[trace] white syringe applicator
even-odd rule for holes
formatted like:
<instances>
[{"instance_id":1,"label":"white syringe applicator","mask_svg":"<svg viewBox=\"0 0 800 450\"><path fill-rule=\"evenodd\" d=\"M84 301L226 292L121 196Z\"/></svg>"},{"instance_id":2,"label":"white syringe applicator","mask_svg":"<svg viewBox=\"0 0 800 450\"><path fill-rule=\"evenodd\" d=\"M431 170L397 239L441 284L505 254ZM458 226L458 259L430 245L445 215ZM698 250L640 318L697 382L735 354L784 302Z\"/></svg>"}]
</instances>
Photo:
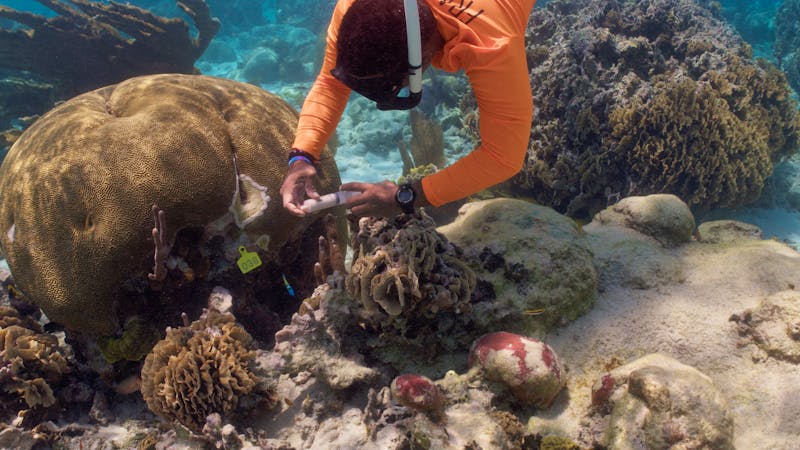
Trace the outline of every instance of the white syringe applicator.
<instances>
[{"instance_id":1,"label":"white syringe applicator","mask_svg":"<svg viewBox=\"0 0 800 450\"><path fill-rule=\"evenodd\" d=\"M308 198L310 199L305 200L301 208L304 212L309 213L315 212L346 203L351 198L362 193L358 191L338 191L321 196L319 200Z\"/></svg>"}]
</instances>

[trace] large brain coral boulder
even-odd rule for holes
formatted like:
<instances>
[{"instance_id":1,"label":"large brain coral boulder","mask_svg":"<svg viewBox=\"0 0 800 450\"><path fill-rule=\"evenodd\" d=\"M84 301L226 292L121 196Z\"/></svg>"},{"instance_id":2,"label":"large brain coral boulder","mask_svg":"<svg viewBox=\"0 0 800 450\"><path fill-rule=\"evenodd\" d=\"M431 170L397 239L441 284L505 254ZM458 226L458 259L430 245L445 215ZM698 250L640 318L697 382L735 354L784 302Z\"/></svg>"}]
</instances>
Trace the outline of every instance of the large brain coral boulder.
<instances>
[{"instance_id":1,"label":"large brain coral boulder","mask_svg":"<svg viewBox=\"0 0 800 450\"><path fill-rule=\"evenodd\" d=\"M775 163L797 151L800 140L800 119L784 74L768 63L751 59L751 48L711 11L689 0L652 0L632 2L596 0L555 0L533 13L527 32L528 52L532 88L537 105L526 164L513 183L541 203L573 216L587 218L621 197L659 193L675 194L694 208L726 207L752 202L758 197Z\"/></svg>"},{"instance_id":2,"label":"large brain coral boulder","mask_svg":"<svg viewBox=\"0 0 800 450\"><path fill-rule=\"evenodd\" d=\"M280 98L250 85L211 77L183 75L157 75L136 78L78 96L56 107L30 127L11 148L0 170L0 245L20 290L46 312L50 319L82 332L113 333L127 310L145 305L138 297L126 296L123 287L147 286L157 245L164 255L172 248L171 267L183 270L189 281L216 267L203 260L193 249L217 236L223 236L223 253L230 262L238 259L237 249L261 253L261 260L288 263L305 252L280 251L290 242L297 242L312 221L293 218L282 207L278 192L286 169L286 150L290 147L297 118L296 112ZM320 192L338 189L339 177L332 158L322 158ZM181 230L195 230L179 242L175 242ZM152 230L161 221L155 243ZM153 218L153 204L163 212Z\"/></svg>"}]
</instances>

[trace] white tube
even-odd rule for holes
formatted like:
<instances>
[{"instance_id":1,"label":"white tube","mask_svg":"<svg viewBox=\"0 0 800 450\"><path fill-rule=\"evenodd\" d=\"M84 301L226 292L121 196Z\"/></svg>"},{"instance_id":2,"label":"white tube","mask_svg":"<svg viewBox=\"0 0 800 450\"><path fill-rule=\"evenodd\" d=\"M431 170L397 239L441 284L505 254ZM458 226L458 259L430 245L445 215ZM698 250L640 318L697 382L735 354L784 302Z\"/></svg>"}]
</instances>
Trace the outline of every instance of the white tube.
<instances>
[{"instance_id":1,"label":"white tube","mask_svg":"<svg viewBox=\"0 0 800 450\"><path fill-rule=\"evenodd\" d=\"M413 93L419 93L422 89L422 59L421 40L420 21L417 3L417 0L404 0L404 9L407 31L407 40L409 61L409 65L413 68L415 68L409 77L409 91Z\"/></svg>"},{"instance_id":2,"label":"white tube","mask_svg":"<svg viewBox=\"0 0 800 450\"><path fill-rule=\"evenodd\" d=\"M304 212L309 213L315 212L346 203L351 198L362 193L358 191L338 191L321 196L319 200L308 198L310 199L305 200L301 208Z\"/></svg>"}]
</instances>

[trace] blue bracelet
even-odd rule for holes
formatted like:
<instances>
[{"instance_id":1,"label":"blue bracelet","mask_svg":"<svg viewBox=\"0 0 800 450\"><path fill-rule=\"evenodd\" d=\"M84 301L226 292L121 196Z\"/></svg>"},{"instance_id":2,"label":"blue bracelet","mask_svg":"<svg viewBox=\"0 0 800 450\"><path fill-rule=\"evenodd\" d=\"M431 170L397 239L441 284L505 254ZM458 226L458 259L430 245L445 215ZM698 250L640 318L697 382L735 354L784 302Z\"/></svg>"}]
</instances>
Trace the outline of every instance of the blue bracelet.
<instances>
[{"instance_id":1,"label":"blue bracelet","mask_svg":"<svg viewBox=\"0 0 800 450\"><path fill-rule=\"evenodd\" d=\"M289 159L288 164L290 167L294 162L299 161L305 161L308 165L313 165L313 162L307 157L300 155L296 156L294 156Z\"/></svg>"}]
</instances>

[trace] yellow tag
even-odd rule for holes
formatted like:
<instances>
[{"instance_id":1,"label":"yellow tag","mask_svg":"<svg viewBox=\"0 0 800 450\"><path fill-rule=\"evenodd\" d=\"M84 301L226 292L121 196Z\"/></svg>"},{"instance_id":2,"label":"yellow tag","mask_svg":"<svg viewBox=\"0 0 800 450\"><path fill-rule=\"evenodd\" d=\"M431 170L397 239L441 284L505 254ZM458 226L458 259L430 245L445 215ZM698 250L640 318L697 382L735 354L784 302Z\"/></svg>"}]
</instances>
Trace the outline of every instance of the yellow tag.
<instances>
[{"instance_id":1,"label":"yellow tag","mask_svg":"<svg viewBox=\"0 0 800 450\"><path fill-rule=\"evenodd\" d=\"M241 272L245 274L261 266L262 262L259 257L257 253L253 252L248 252L244 246L238 248L241 257L238 259L237 264Z\"/></svg>"}]
</instances>

